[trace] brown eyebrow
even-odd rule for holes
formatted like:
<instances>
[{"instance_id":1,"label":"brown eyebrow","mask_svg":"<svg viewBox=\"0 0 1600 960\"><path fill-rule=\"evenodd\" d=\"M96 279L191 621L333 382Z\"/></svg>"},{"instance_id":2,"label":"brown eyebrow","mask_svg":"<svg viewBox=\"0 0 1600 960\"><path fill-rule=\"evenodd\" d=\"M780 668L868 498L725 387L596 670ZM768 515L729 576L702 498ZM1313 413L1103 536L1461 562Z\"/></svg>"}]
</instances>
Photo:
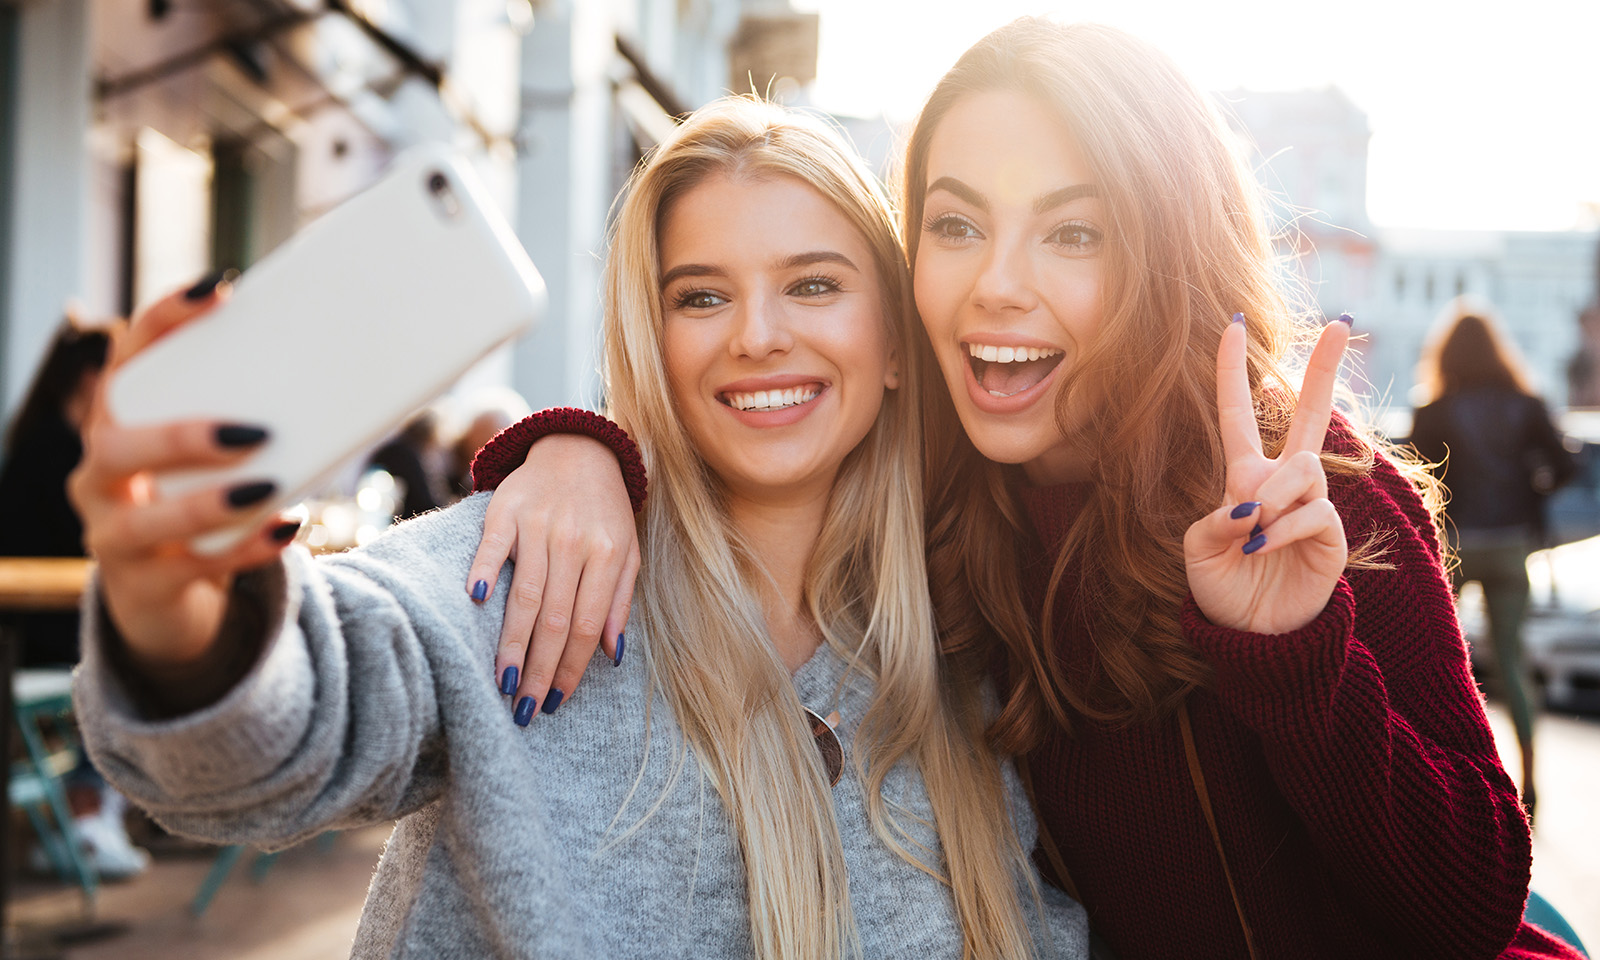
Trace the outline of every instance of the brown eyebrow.
<instances>
[{"instance_id":1,"label":"brown eyebrow","mask_svg":"<svg viewBox=\"0 0 1600 960\"><path fill-rule=\"evenodd\" d=\"M660 285L663 290L679 279L686 276L706 276L723 277L727 276L726 271L714 266L701 264L685 264L675 267L663 274Z\"/></svg>"},{"instance_id":2,"label":"brown eyebrow","mask_svg":"<svg viewBox=\"0 0 1600 960\"><path fill-rule=\"evenodd\" d=\"M780 269L791 269L821 263L831 263L840 265L859 272L859 268L847 257L841 253L827 250L819 250L793 254L783 259L780 263Z\"/></svg>"},{"instance_id":3,"label":"brown eyebrow","mask_svg":"<svg viewBox=\"0 0 1600 960\"><path fill-rule=\"evenodd\" d=\"M1035 200L1033 204L1033 209L1036 214L1042 214L1078 199L1086 197L1095 197L1099 196L1098 188L1091 184L1075 184L1044 195Z\"/></svg>"},{"instance_id":4,"label":"brown eyebrow","mask_svg":"<svg viewBox=\"0 0 1600 960\"><path fill-rule=\"evenodd\" d=\"M792 254L782 259L778 265L779 269L786 270L822 263L830 263L837 264L858 272L860 268L851 260L840 252L826 250L819 250ZM661 288L664 290L677 280L686 277L728 277L727 272L722 268L711 265L690 263L677 266L664 273L661 279Z\"/></svg>"},{"instance_id":5,"label":"brown eyebrow","mask_svg":"<svg viewBox=\"0 0 1600 960\"><path fill-rule=\"evenodd\" d=\"M1076 184L1050 192L1036 199L1032 205L1034 213L1041 214L1080 198L1099 196L1098 188L1091 184ZM987 198L981 193L956 178L945 176L934 180L928 187L929 194L942 189L971 205L987 212L990 206Z\"/></svg>"}]
</instances>

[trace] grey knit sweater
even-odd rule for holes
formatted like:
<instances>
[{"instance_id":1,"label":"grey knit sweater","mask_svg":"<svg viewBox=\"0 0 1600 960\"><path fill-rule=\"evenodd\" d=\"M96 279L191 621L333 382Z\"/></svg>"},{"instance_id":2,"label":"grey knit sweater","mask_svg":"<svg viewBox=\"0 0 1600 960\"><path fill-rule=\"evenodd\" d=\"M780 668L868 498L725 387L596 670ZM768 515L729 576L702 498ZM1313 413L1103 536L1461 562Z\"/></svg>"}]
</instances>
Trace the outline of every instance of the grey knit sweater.
<instances>
[{"instance_id":1,"label":"grey knit sweater","mask_svg":"<svg viewBox=\"0 0 1600 960\"><path fill-rule=\"evenodd\" d=\"M487 494L398 526L364 549L316 562L296 547L280 564L242 578L240 588L264 611L268 640L253 670L217 704L172 720L143 716L106 653L102 612L89 604L75 695L86 742L99 770L170 829L217 842L283 846L332 828L399 819L373 879L351 955L360 958L470 958L749 957L752 949L741 852L719 798L692 756L680 764L681 733L658 696L644 737L649 689L641 656L593 665L577 695L526 728L516 727L491 675L509 575L486 604L473 604L461 588L480 535ZM951 899L942 885L893 854L870 829L860 783L850 766L834 794L857 923L866 957L959 958L962 942ZM826 644L793 678L802 701L822 713L838 708L846 750L873 691ZM1041 957L1085 957L1086 923L1079 905L1043 884L1043 917L1024 895ZM902 763L884 783L887 800L932 819L920 775ZM1025 846L1034 843L1035 822L1010 773L1010 816ZM916 838L937 850L937 837L926 829Z\"/></svg>"}]
</instances>

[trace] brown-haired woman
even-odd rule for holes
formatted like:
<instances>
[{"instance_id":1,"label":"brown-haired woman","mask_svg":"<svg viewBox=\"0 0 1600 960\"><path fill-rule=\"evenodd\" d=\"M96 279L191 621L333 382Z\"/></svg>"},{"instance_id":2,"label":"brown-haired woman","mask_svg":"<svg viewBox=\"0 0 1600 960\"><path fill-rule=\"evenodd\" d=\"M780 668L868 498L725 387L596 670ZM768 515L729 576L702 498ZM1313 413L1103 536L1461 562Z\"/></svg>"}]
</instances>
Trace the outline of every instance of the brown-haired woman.
<instances>
[{"instance_id":1,"label":"brown-haired woman","mask_svg":"<svg viewBox=\"0 0 1600 960\"><path fill-rule=\"evenodd\" d=\"M1006 704L990 735L1031 769L1046 871L1084 903L1092 925L1121 957L1576 957L1565 945L1521 921L1531 861L1529 826L1497 753L1469 671L1422 475L1331 409L1348 324L1326 324L1299 383L1289 366L1302 330L1274 281L1272 252L1253 182L1215 108L1162 53L1115 29L1023 18L978 41L936 87L910 138L902 209L918 309L947 389L929 391L929 567L949 677L1003 673ZM569 685L572 651L560 652L568 612L600 629L611 584L594 569L551 575L531 656ZM479 561L494 569L512 538L541 552L552 528L500 516ZM576 459L534 448L542 482L592 491L614 464L563 477ZM477 479L491 485L511 466L502 447Z\"/></svg>"},{"instance_id":2,"label":"brown-haired woman","mask_svg":"<svg viewBox=\"0 0 1600 960\"><path fill-rule=\"evenodd\" d=\"M1447 305L1423 355L1419 378L1428 402L1415 410L1410 440L1450 492L1447 532L1459 563L1453 572L1456 589L1473 580L1482 586L1493 653L1517 734L1522 764L1522 797L1531 818L1536 802L1534 782L1534 691L1522 653L1522 626L1530 594L1526 557L1544 541L1544 500L1549 493L1572 477L1576 464L1556 431L1544 402L1532 393L1525 370L1490 314L1461 297Z\"/></svg>"}]
</instances>

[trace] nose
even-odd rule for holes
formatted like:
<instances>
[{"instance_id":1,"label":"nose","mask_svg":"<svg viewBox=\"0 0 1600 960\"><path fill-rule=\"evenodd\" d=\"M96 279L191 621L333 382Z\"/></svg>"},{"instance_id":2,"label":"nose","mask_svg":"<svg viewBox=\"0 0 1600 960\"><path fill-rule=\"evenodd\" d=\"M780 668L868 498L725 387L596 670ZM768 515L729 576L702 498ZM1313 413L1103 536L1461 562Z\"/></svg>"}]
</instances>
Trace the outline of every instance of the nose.
<instances>
[{"instance_id":1,"label":"nose","mask_svg":"<svg viewBox=\"0 0 1600 960\"><path fill-rule=\"evenodd\" d=\"M973 285L971 296L973 304L986 312L999 313L1009 311L1027 312L1037 305L1037 297L1033 282L1033 265L1023 242L997 242L989 244L983 252L983 260Z\"/></svg>"},{"instance_id":2,"label":"nose","mask_svg":"<svg viewBox=\"0 0 1600 960\"><path fill-rule=\"evenodd\" d=\"M794 343L785 306L780 298L769 296L756 296L745 300L734 312L734 325L729 342L730 353L737 358L761 359L789 351Z\"/></svg>"}]
</instances>

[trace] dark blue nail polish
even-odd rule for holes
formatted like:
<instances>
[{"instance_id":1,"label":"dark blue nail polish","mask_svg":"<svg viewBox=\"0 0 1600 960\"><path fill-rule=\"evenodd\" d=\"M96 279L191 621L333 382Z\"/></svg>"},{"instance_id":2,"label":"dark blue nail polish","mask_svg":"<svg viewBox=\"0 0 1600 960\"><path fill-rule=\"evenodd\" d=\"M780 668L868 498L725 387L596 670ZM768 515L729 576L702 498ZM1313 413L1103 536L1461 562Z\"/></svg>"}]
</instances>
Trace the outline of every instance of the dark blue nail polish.
<instances>
[{"instance_id":1,"label":"dark blue nail polish","mask_svg":"<svg viewBox=\"0 0 1600 960\"><path fill-rule=\"evenodd\" d=\"M282 522L270 532L270 536L273 541L283 543L293 539L299 531L302 525L300 520Z\"/></svg>"},{"instance_id":2,"label":"dark blue nail polish","mask_svg":"<svg viewBox=\"0 0 1600 960\"><path fill-rule=\"evenodd\" d=\"M1243 312L1237 312L1233 315L1231 323L1244 323L1245 319Z\"/></svg>"},{"instance_id":3,"label":"dark blue nail polish","mask_svg":"<svg viewBox=\"0 0 1600 960\"><path fill-rule=\"evenodd\" d=\"M1259 523L1254 525L1249 535L1252 539L1257 536L1262 534L1263 530Z\"/></svg>"},{"instance_id":4,"label":"dark blue nail polish","mask_svg":"<svg viewBox=\"0 0 1600 960\"><path fill-rule=\"evenodd\" d=\"M509 696L515 693L519 677L519 670L514 664L506 667L502 674L499 688L502 695Z\"/></svg>"},{"instance_id":5,"label":"dark blue nail polish","mask_svg":"<svg viewBox=\"0 0 1600 960\"><path fill-rule=\"evenodd\" d=\"M1230 513L1230 518L1235 520L1244 518L1252 514L1261 506L1261 502L1257 501L1250 501L1238 504Z\"/></svg>"},{"instance_id":6,"label":"dark blue nail polish","mask_svg":"<svg viewBox=\"0 0 1600 960\"><path fill-rule=\"evenodd\" d=\"M1252 537L1242 548L1243 553L1248 555L1256 552L1266 545L1267 539L1263 532Z\"/></svg>"},{"instance_id":7,"label":"dark blue nail polish","mask_svg":"<svg viewBox=\"0 0 1600 960\"><path fill-rule=\"evenodd\" d=\"M231 488L226 495L227 503L234 508L241 508L258 503L272 495L276 490L276 484L265 481L253 483L243 484Z\"/></svg>"},{"instance_id":8,"label":"dark blue nail polish","mask_svg":"<svg viewBox=\"0 0 1600 960\"><path fill-rule=\"evenodd\" d=\"M560 705L564 697L564 692L558 688L551 688L547 693L546 698L542 707L542 712L546 714L553 714Z\"/></svg>"},{"instance_id":9,"label":"dark blue nail polish","mask_svg":"<svg viewBox=\"0 0 1600 960\"><path fill-rule=\"evenodd\" d=\"M617 637L613 662L614 666L619 666L623 658L625 646L625 634L619 633Z\"/></svg>"},{"instance_id":10,"label":"dark blue nail polish","mask_svg":"<svg viewBox=\"0 0 1600 960\"><path fill-rule=\"evenodd\" d=\"M480 579L474 583L470 596L473 601L481 602L486 599L488 592L488 585L486 580Z\"/></svg>"},{"instance_id":11,"label":"dark blue nail polish","mask_svg":"<svg viewBox=\"0 0 1600 960\"><path fill-rule=\"evenodd\" d=\"M215 441L220 448L241 448L255 446L266 440L269 435L268 430L256 426L240 424L222 424L215 429Z\"/></svg>"},{"instance_id":12,"label":"dark blue nail polish","mask_svg":"<svg viewBox=\"0 0 1600 960\"><path fill-rule=\"evenodd\" d=\"M535 711L536 701L532 696L524 696L517 704L514 712L513 719L516 724L524 727L528 725Z\"/></svg>"},{"instance_id":13,"label":"dark blue nail polish","mask_svg":"<svg viewBox=\"0 0 1600 960\"><path fill-rule=\"evenodd\" d=\"M1353 317L1347 313L1343 313L1336 318L1337 322L1342 322L1353 329Z\"/></svg>"}]
</instances>

